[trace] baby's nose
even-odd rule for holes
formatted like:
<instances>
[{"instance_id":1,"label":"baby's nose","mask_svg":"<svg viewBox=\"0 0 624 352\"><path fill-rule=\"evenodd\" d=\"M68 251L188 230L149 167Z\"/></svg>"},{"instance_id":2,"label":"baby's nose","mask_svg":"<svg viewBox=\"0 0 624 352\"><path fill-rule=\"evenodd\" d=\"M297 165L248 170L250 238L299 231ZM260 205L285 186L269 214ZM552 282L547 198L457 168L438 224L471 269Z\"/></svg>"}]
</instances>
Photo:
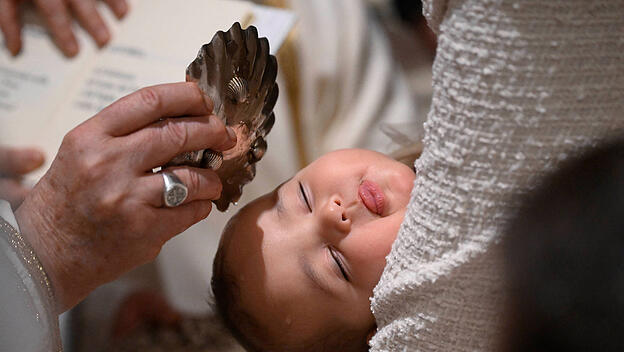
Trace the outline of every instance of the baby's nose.
<instances>
[{"instance_id":1,"label":"baby's nose","mask_svg":"<svg viewBox=\"0 0 624 352\"><path fill-rule=\"evenodd\" d=\"M345 235L349 233L351 229L351 221L340 197L336 196L332 196L327 202L323 209L323 218L327 226L337 230L342 234Z\"/></svg>"}]
</instances>

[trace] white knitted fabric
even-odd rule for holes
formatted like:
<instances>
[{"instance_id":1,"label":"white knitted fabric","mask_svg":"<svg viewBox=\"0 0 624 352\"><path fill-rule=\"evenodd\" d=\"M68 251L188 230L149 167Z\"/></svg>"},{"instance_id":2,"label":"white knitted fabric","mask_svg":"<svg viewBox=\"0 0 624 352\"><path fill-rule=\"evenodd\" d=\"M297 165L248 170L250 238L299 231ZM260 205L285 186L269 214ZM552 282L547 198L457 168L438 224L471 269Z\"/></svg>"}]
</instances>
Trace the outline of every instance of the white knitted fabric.
<instances>
[{"instance_id":1,"label":"white knitted fabric","mask_svg":"<svg viewBox=\"0 0 624 352\"><path fill-rule=\"evenodd\" d=\"M612 133L624 133L624 0L430 0L425 2L425 14L439 37L439 46L433 69L433 105L426 124L425 149L417 164L417 175L408 211L372 300L372 308L378 324L378 331L371 341L372 351L495 351L502 314L502 291L498 240L511 211L518 206L515 195L528 191L539 177L579 150Z\"/></svg>"}]
</instances>

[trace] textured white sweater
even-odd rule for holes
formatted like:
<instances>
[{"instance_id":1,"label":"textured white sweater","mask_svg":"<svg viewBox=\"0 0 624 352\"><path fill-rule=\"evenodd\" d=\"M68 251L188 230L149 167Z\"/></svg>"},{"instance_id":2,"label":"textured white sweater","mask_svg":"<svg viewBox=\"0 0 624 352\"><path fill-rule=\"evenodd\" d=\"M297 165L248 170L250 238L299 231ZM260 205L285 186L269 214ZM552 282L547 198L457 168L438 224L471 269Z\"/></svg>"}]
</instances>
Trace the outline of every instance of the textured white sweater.
<instances>
[{"instance_id":1,"label":"textured white sweater","mask_svg":"<svg viewBox=\"0 0 624 352\"><path fill-rule=\"evenodd\" d=\"M421 158L416 162L417 175L408 211L372 300L372 308L378 324L378 331L371 341L372 351L495 351L502 314L502 280L498 241L506 221L518 205L515 195L531 190L537 179L579 150L610 134L624 132L624 0L428 0L423 11L439 37L439 46L433 69L433 105L426 124L425 148Z\"/></svg>"}]
</instances>

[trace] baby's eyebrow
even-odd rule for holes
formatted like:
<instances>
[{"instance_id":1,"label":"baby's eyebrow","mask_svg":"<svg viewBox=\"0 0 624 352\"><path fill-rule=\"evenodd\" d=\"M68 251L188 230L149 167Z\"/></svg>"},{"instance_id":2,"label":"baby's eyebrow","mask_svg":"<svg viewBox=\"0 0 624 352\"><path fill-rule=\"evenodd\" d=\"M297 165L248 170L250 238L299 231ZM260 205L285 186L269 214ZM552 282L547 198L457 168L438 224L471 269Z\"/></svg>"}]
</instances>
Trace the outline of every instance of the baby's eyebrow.
<instances>
[{"instance_id":1,"label":"baby's eyebrow","mask_svg":"<svg viewBox=\"0 0 624 352\"><path fill-rule=\"evenodd\" d=\"M283 202L282 196L280 193L281 188L282 190L282 185L280 185L278 189L277 188L275 194L276 200L275 198L275 203L277 214L280 219L284 216L285 208Z\"/></svg>"},{"instance_id":2,"label":"baby's eyebrow","mask_svg":"<svg viewBox=\"0 0 624 352\"><path fill-rule=\"evenodd\" d=\"M285 210L283 202L282 196L280 192L283 188L284 185L292 179L292 177L285 181L280 184L280 185L276 187L275 192L275 202L277 213L280 218L283 216Z\"/></svg>"},{"instance_id":3,"label":"baby's eyebrow","mask_svg":"<svg viewBox=\"0 0 624 352\"><path fill-rule=\"evenodd\" d=\"M326 294L335 298L338 298L336 292L333 290L331 288L327 281L321 277L315 269L310 264L309 260L304 256L300 256L300 265L303 271L310 281L315 288L320 290Z\"/></svg>"}]
</instances>

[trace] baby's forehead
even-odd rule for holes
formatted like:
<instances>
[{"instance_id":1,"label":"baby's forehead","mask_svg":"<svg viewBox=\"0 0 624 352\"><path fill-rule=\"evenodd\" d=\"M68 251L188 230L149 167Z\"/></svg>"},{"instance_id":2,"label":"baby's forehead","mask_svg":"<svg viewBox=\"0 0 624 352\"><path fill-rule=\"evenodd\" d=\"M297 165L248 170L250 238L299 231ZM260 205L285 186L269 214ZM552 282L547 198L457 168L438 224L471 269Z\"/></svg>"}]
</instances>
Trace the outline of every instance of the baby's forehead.
<instances>
[{"instance_id":1,"label":"baby's forehead","mask_svg":"<svg viewBox=\"0 0 624 352\"><path fill-rule=\"evenodd\" d=\"M276 189L252 201L239 210L227 223L222 232L219 248L219 251L231 267L240 267L241 262L253 259L254 256L259 255L264 235L264 230L258 225L258 220L263 213L271 210L275 202Z\"/></svg>"},{"instance_id":2,"label":"baby's forehead","mask_svg":"<svg viewBox=\"0 0 624 352\"><path fill-rule=\"evenodd\" d=\"M279 190L294 177L291 177L281 183L272 190L256 198L248 203L235 213L227 223L222 232L222 237L229 237L247 229L251 222L256 221L263 211L267 211L273 207L277 201L277 197Z\"/></svg>"}]
</instances>

